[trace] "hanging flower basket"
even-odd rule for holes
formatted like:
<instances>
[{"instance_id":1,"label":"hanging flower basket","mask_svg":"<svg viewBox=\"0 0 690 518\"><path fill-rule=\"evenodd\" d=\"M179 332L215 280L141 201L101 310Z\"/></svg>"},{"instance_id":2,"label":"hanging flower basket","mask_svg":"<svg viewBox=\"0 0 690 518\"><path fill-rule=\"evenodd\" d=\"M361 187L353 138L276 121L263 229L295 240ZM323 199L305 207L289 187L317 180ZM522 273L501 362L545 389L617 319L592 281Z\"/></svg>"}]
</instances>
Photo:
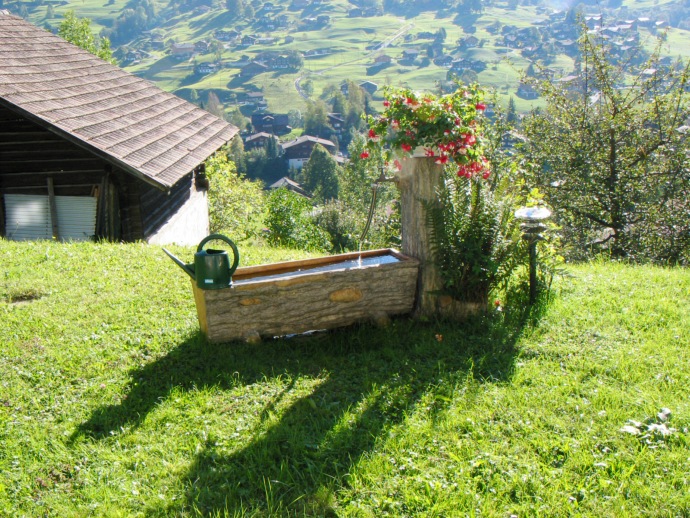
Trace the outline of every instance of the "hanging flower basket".
<instances>
[{"instance_id":1,"label":"hanging flower basket","mask_svg":"<svg viewBox=\"0 0 690 518\"><path fill-rule=\"evenodd\" d=\"M387 88L384 92L383 112L379 115L369 117L369 129L366 148L360 157L364 159L381 153L387 165L399 171L402 167L401 159L419 155L421 147L422 156L433 158L437 164L457 167L457 175L471 179L488 179L491 173L488 161L484 155L484 147L482 131L486 106L483 101L484 93L478 86L460 86L454 93L438 96L428 93L420 93L405 89ZM401 154L401 158L397 157L396 153Z\"/></svg>"}]
</instances>

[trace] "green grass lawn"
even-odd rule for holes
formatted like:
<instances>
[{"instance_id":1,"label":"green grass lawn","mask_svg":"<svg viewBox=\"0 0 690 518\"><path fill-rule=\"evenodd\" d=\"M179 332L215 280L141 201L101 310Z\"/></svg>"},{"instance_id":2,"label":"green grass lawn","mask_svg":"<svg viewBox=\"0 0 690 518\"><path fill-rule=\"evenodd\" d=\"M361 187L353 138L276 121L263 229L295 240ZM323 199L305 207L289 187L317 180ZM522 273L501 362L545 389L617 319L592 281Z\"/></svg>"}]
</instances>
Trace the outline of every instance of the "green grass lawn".
<instances>
[{"instance_id":1,"label":"green grass lawn","mask_svg":"<svg viewBox=\"0 0 690 518\"><path fill-rule=\"evenodd\" d=\"M0 516L574 516L687 516L690 512L690 435L690 272L683 270L596 263L568 266L568 277L559 279L550 303L530 315L511 307L460 325L398 318L385 330L364 325L314 336L267 341L255 346L239 343L208 345L199 334L189 280L155 245L15 243L0 240ZM240 245L243 265L300 257L301 253ZM192 249L174 248L184 259L191 260ZM657 417L663 407L671 410L670 418Z\"/></svg>"}]
</instances>

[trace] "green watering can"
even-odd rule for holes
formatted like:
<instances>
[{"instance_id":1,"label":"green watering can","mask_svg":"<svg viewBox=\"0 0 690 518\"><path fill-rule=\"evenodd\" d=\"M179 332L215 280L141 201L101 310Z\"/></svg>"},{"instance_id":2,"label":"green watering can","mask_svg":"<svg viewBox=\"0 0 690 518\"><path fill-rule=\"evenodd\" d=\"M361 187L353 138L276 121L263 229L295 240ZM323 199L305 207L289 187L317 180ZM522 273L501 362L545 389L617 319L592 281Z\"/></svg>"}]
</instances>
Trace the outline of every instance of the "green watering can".
<instances>
[{"instance_id":1,"label":"green watering can","mask_svg":"<svg viewBox=\"0 0 690 518\"><path fill-rule=\"evenodd\" d=\"M209 290L228 288L231 284L231 278L239 263L239 252L232 240L220 234L211 234L202 240L198 245L193 264L186 264L167 250L163 249L166 254L188 274L200 289ZM213 240L221 240L226 242L233 251L233 262L231 266L227 250L204 249L204 245Z\"/></svg>"}]
</instances>

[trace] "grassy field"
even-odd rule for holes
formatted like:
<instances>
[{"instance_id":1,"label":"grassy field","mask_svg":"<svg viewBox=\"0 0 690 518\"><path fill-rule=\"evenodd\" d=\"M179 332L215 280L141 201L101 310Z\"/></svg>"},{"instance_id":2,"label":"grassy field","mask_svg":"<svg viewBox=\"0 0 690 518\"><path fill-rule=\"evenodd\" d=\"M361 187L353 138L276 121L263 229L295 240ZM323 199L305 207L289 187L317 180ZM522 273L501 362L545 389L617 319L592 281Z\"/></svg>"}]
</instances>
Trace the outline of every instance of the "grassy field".
<instances>
[{"instance_id":1,"label":"grassy field","mask_svg":"<svg viewBox=\"0 0 690 518\"><path fill-rule=\"evenodd\" d=\"M690 478L688 474L690 411L690 273L686 270L598 263L568 266L569 277L559 279L551 301L530 313L509 306L463 325L398 319L386 330L363 325L334 332L247 344L207 345L199 334L188 278L154 245L15 243L0 241L0 461L0 516L583 516L686 516L690 514ZM297 257L300 253L240 246L244 265ZM175 249L183 258L192 258L192 249Z\"/></svg>"}]
</instances>

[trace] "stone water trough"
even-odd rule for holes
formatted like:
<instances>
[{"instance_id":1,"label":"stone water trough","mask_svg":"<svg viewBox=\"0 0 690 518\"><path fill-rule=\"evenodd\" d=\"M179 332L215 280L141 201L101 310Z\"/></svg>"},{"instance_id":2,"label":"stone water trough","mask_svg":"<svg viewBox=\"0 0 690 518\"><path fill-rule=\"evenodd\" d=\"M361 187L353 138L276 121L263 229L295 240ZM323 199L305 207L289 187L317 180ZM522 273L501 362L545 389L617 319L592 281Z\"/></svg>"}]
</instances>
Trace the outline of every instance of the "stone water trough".
<instances>
[{"instance_id":1,"label":"stone water trough","mask_svg":"<svg viewBox=\"0 0 690 518\"><path fill-rule=\"evenodd\" d=\"M273 337L341 327L364 321L385 321L389 316L412 312L415 301L419 262L391 248L240 268L233 274L231 287L214 290L201 290L192 282L200 327L210 342L223 342L237 340L257 340L261 337Z\"/></svg>"}]
</instances>

